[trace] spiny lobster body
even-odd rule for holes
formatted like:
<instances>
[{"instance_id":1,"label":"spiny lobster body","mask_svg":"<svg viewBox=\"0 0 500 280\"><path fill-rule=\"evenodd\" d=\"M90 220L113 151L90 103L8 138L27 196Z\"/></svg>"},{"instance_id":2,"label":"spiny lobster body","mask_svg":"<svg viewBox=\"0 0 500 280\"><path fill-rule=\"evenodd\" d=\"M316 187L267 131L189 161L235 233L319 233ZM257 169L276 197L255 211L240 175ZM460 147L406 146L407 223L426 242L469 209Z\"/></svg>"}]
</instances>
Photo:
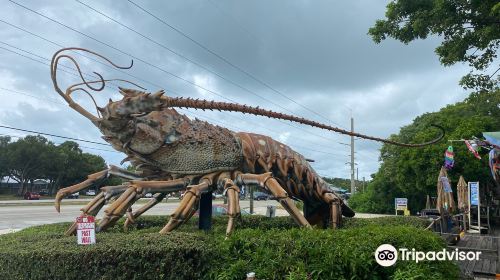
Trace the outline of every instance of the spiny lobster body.
<instances>
[{"instance_id":1,"label":"spiny lobster body","mask_svg":"<svg viewBox=\"0 0 500 280\"><path fill-rule=\"evenodd\" d=\"M200 176L214 172L236 172L256 174L262 174L271 172L273 177L277 180L291 198L304 201L311 207L323 204L322 195L326 192L331 192L324 180L318 175L303 156L293 150L288 146L267 136L252 133L240 132L236 133L225 128L196 119L192 120L173 109L163 109L159 111L147 111L160 108L161 100L163 93L149 94L127 89L121 89L121 93L125 96L123 100L108 103L106 107L100 110L104 117L96 124L104 134L103 138L110 143L117 149L127 154L127 159L140 170L152 174L162 174L176 179L188 175L196 175ZM117 117L129 116L134 113L142 111L141 115L129 117L121 126L117 125ZM352 217L353 213L342 203L344 213ZM154 106L140 106L148 103Z\"/></svg>"},{"instance_id":2,"label":"spiny lobster body","mask_svg":"<svg viewBox=\"0 0 500 280\"><path fill-rule=\"evenodd\" d=\"M98 227L101 231L112 225L121 217L127 215L125 227L134 222L136 218L162 200L169 193L185 190L185 194L180 204L161 233L170 232L189 219L196 211L201 193L217 190L223 190L228 200L228 223L226 234L230 235L234 226L234 219L240 216L239 199L240 186L255 185L271 193L298 224L305 227L316 224L329 225L336 229L343 215L351 217L355 214L327 185L312 168L304 157L287 146L266 136L243 132L236 132L179 114L174 108L190 108L206 110L233 111L286 120L362 138L408 147L420 147L435 143L444 137L444 133L434 140L418 144L408 144L347 131L331 126L302 118L239 104L168 97L161 91L151 94L144 91L119 88L123 98L115 102L111 100L104 108L98 107L94 99L86 88L96 91L104 89L106 81L118 81L136 85L125 80L104 80L98 72L99 80L89 82L85 80L76 61L70 56L60 53L69 50L82 51L96 55L116 67L123 69L97 53L79 48L67 48L54 53L51 65L51 74L55 89L68 103L71 107L94 123L103 134L103 138L117 150L123 152L138 172L131 172L112 166L105 170L89 175L87 180L79 184L61 189L56 195L56 208L59 212L61 198L96 184L111 174L127 181L118 186L107 186L81 211L86 215L96 215L106 202L112 201ZM65 93L57 85L57 66L61 58L69 59L76 67L83 82L68 87ZM71 93L82 91L88 94L96 104L97 116L93 115L72 100ZM154 198L133 213L131 208L135 202L149 192L155 193ZM292 199L304 201L305 211L304 215L298 210ZM76 229L75 223L66 233L73 234Z\"/></svg>"}]
</instances>

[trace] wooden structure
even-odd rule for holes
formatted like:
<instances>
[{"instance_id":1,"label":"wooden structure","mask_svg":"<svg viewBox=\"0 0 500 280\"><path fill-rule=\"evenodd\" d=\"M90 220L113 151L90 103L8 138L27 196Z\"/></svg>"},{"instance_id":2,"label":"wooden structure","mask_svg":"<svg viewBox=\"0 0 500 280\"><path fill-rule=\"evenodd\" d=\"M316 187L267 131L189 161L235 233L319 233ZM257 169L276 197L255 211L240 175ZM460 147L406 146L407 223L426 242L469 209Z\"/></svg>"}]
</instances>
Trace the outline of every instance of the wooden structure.
<instances>
[{"instance_id":1,"label":"wooden structure","mask_svg":"<svg viewBox=\"0 0 500 280\"><path fill-rule=\"evenodd\" d=\"M451 213L456 210L456 205L453 197L453 193L451 191L451 185L449 182L446 169L442 166L437 180L437 194L438 194L436 206L441 213L442 209L447 209L448 212ZM450 188L448 192L445 188L447 187L445 181L444 183L444 179L445 177L448 182L448 187Z\"/></svg>"},{"instance_id":2,"label":"wooden structure","mask_svg":"<svg viewBox=\"0 0 500 280\"><path fill-rule=\"evenodd\" d=\"M457 185L457 199L458 209L462 212L463 212L467 211L469 202L468 195L468 188L467 184L464 179L463 176L460 176L459 181Z\"/></svg>"},{"instance_id":3,"label":"wooden structure","mask_svg":"<svg viewBox=\"0 0 500 280\"><path fill-rule=\"evenodd\" d=\"M465 261L456 261L463 274L475 277L495 277L496 275L500 275L500 259L499 255L500 247L500 230L490 232L493 234L489 235L467 234L454 246L450 246L447 248L451 251L457 248L461 251L474 251L472 252L480 251L481 253L479 260L475 261L463 260Z\"/></svg>"}]
</instances>

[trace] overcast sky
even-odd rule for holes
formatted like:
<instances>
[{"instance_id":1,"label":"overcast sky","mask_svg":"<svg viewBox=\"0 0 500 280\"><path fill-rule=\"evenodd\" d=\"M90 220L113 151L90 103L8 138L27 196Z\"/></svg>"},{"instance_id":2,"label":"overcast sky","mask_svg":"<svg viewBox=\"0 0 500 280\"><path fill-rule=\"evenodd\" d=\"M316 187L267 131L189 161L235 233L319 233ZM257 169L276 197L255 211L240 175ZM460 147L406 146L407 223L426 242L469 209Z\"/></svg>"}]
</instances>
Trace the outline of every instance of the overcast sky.
<instances>
[{"instance_id":1,"label":"overcast sky","mask_svg":"<svg viewBox=\"0 0 500 280\"><path fill-rule=\"evenodd\" d=\"M439 43L439 38L432 38L407 45L388 39L377 46L366 33L377 19L383 18L387 1L235 1L223 0L133 1L158 17L164 24L127 1L81 1L141 34L137 34L78 2L68 1L36 1L14 0L22 5L89 36L82 35L6 0L2 0L0 15L0 124L20 128L102 142L100 132L85 118L69 108L54 90L50 79L49 58L62 46L84 47L98 52L123 65L130 64L131 55L137 58L132 69L119 72L78 55L75 56L86 73L101 72L105 78L122 78L136 82L153 92L163 87L169 95L237 102L297 115L349 129L351 110L355 121L355 131L379 137L388 137L423 113L436 111L444 106L464 99L468 93L458 86L459 79L468 71L463 64L446 68L440 65L434 49ZM350 147L339 143L349 143L349 137L301 125L234 113L204 112L192 110L179 110L191 117L197 117L233 130L265 134L287 144L308 158L314 159L313 167L323 176L349 178ZM360 179L378 171L380 143L357 139L355 146ZM124 156L108 147L81 142L84 151L102 155L110 164L118 164ZM109 85L109 91L94 94L101 106L110 98L117 99L116 86ZM60 73L61 85L79 82L77 78L67 73ZM87 96L76 93L75 98L93 112ZM21 136L25 133L0 128L0 133ZM181 35L176 29L194 39L199 45ZM51 138L56 144L65 140Z\"/></svg>"}]
</instances>

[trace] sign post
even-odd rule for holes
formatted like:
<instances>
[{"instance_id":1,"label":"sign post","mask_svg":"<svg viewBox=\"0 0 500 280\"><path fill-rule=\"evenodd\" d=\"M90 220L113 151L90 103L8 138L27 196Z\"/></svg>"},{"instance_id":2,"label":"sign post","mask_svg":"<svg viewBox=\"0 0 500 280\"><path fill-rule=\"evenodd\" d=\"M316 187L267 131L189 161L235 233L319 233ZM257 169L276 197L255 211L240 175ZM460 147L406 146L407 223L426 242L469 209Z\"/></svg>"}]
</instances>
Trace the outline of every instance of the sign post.
<instances>
[{"instance_id":1,"label":"sign post","mask_svg":"<svg viewBox=\"0 0 500 280\"><path fill-rule=\"evenodd\" d=\"M94 244L96 243L95 232L95 218L92 216L81 216L76 219L77 225L77 243L80 245L87 245Z\"/></svg>"},{"instance_id":2,"label":"sign post","mask_svg":"<svg viewBox=\"0 0 500 280\"><path fill-rule=\"evenodd\" d=\"M406 198L395 198L395 213L397 216L397 212L400 211L407 211L408 199Z\"/></svg>"},{"instance_id":3,"label":"sign post","mask_svg":"<svg viewBox=\"0 0 500 280\"><path fill-rule=\"evenodd\" d=\"M478 214L478 231L480 232L481 228L480 209L480 203L479 186L479 182L470 182L468 183L469 195L469 227L473 227L472 226L471 222L472 218L470 214L471 212L471 206L477 206Z\"/></svg>"}]
</instances>

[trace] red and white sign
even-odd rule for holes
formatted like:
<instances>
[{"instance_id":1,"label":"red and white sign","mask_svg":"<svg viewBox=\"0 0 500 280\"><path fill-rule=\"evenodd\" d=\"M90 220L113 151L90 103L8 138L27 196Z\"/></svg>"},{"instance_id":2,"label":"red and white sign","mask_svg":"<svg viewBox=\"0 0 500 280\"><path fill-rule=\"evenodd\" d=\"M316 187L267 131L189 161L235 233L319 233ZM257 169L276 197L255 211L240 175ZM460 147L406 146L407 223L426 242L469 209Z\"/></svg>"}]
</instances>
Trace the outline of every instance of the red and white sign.
<instances>
[{"instance_id":1,"label":"red and white sign","mask_svg":"<svg viewBox=\"0 0 500 280\"><path fill-rule=\"evenodd\" d=\"M92 216L81 216L76 219L77 225L77 241L79 245L85 245L94 244L96 243L95 232L95 218Z\"/></svg>"}]
</instances>

